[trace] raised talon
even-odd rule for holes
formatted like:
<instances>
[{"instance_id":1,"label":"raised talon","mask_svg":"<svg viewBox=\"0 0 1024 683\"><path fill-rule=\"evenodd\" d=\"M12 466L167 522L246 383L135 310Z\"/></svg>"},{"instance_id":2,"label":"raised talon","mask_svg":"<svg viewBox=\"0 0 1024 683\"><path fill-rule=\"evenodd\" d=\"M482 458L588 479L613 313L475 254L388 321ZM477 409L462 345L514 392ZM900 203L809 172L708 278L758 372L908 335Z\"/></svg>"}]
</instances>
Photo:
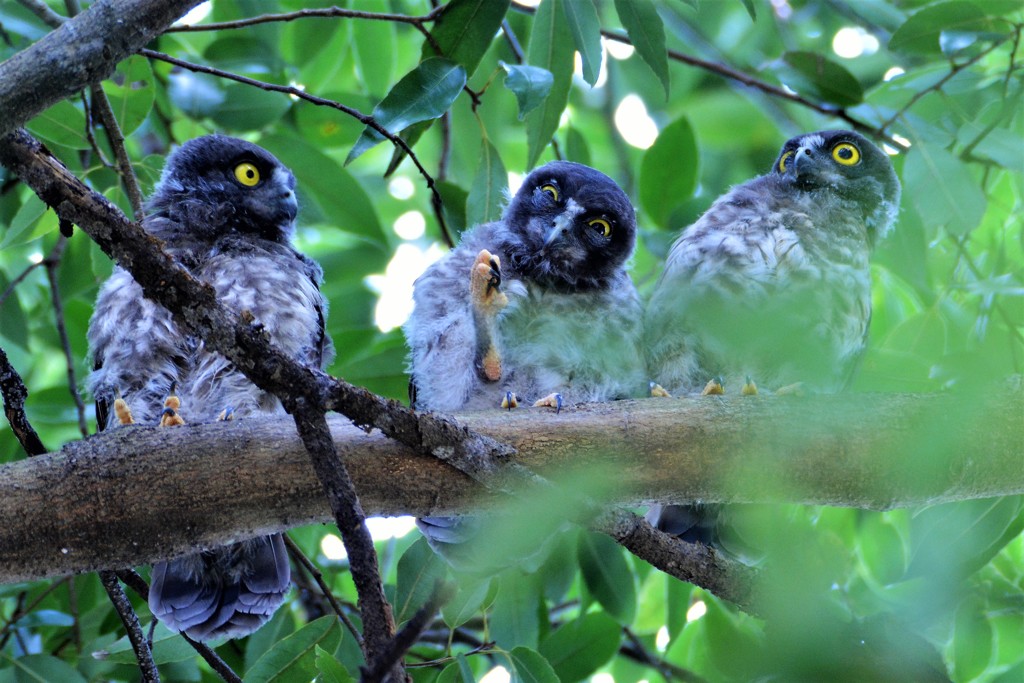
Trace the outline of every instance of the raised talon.
<instances>
[{"instance_id":1,"label":"raised talon","mask_svg":"<svg viewBox=\"0 0 1024 683\"><path fill-rule=\"evenodd\" d=\"M499 257L485 249L480 251L472 267L470 284L471 298L475 307L481 312L487 315L494 315L508 304L508 300L505 294L500 290L501 280L501 269Z\"/></svg>"},{"instance_id":2,"label":"raised talon","mask_svg":"<svg viewBox=\"0 0 1024 683\"><path fill-rule=\"evenodd\" d=\"M178 412L181 405L181 400L175 395L176 382L172 382L169 393L164 402L164 409L161 415L160 423L160 427L179 426L185 424L183 419Z\"/></svg>"},{"instance_id":3,"label":"raised talon","mask_svg":"<svg viewBox=\"0 0 1024 683\"><path fill-rule=\"evenodd\" d=\"M555 408L556 414L559 413L563 404L563 400L560 393L553 393L540 399L534 403L534 407L550 407Z\"/></svg>"},{"instance_id":4,"label":"raised talon","mask_svg":"<svg viewBox=\"0 0 1024 683\"><path fill-rule=\"evenodd\" d=\"M653 381L649 382L650 390L650 397L663 397L670 398L672 395L659 384Z\"/></svg>"},{"instance_id":5,"label":"raised talon","mask_svg":"<svg viewBox=\"0 0 1024 683\"><path fill-rule=\"evenodd\" d=\"M700 394L704 396L713 395L724 395L724 385L721 377L717 377L710 379Z\"/></svg>"},{"instance_id":6,"label":"raised talon","mask_svg":"<svg viewBox=\"0 0 1024 683\"><path fill-rule=\"evenodd\" d=\"M748 374L745 381L745 382L741 389L741 395L746 396L752 396L758 394L758 390L756 384Z\"/></svg>"},{"instance_id":7,"label":"raised talon","mask_svg":"<svg viewBox=\"0 0 1024 683\"><path fill-rule=\"evenodd\" d=\"M233 420L235 411L233 406L226 406L217 417L217 421L229 421Z\"/></svg>"},{"instance_id":8,"label":"raised talon","mask_svg":"<svg viewBox=\"0 0 1024 683\"><path fill-rule=\"evenodd\" d=\"M515 393L509 391L505 393L501 403L501 408L511 411L514 408L518 407L518 401L517 397Z\"/></svg>"}]
</instances>

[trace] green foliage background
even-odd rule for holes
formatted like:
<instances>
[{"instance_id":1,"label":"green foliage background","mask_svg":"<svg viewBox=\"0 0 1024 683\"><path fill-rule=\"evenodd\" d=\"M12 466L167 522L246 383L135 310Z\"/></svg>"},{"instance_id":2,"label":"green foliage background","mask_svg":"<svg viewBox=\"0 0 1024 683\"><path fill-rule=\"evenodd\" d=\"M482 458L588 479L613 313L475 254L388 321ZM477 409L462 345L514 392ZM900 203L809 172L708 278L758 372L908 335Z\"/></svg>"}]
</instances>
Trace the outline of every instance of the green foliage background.
<instances>
[{"instance_id":1,"label":"green foliage background","mask_svg":"<svg viewBox=\"0 0 1024 683\"><path fill-rule=\"evenodd\" d=\"M803 131L850 126L844 115L889 139L905 193L899 224L875 253L871 343L854 388L863 391L959 391L1001 383L1024 365L1024 123L1019 46L1024 15L1018 0L614 0L544 0L535 13L499 0L454 0L428 39L409 23L316 17L206 32L166 33L152 47L176 57L275 84L294 86L367 113L407 140L438 185L452 234L500 212L507 170L519 174L557 155L593 165L617 179L638 205L641 233L631 272L643 293L651 288L673 237L730 186L767 170L783 140ZM521 680L578 681L604 671L616 680L1021 681L1024 677L1024 519L1019 498L881 513L839 509L776 508L750 517L748 529L768 551L773 599L762 621L650 568L605 539L576 530L559 533L547 558L482 579L460 578L458 595L410 659L435 663L411 670L416 681L474 680L499 663ZM400 215L416 210L426 218L426 234L410 243L422 250L443 240L425 181L411 162L337 109L134 56L105 83L145 193L151 189L171 145L214 130L245 137L268 148L296 172L301 200L299 245L323 264L337 358L329 371L386 396L405 398L404 344L399 331L382 332L373 324L377 295L366 278L381 274L404 241L391 227ZM30 191L0 169L0 343L29 387L28 415L51 451L82 435L73 396L87 372L85 333L98 285L111 272L111 262L79 231L60 248L56 219ZM0 680L133 680L138 677L119 622L95 576L0 587ZM358 674L358 646L306 591L298 591L291 605L255 635L217 650L247 680L345 680ZM81 97L58 104L27 125L78 175L129 212L104 131L90 124ZM408 619L444 567L413 534L379 545L397 615ZM8 58L50 30L18 2L0 4L0 58ZM165 680L216 680L181 639L156 629L156 653ZM613 120L625 96L639 96L661 134L648 150L630 146ZM335 4L313 0L215 1L206 23ZM345 566L324 558L319 543L329 529L295 529L291 537L320 564L341 600L356 599ZM427 0L350 0L345 7L421 17L433 8ZM878 49L849 59L836 56L831 40L845 26L877 39ZM627 35L637 49L627 60L608 57L598 30ZM60 296L75 378L71 385L47 273ZM24 457L6 422L0 426L0 463ZM414 189L408 198L395 198L385 173L393 163ZM731 67L761 85L750 87L720 73ZM666 49L707 60L703 66L669 58ZM556 532L521 509L524 527ZM687 610L700 601L705 616L687 620ZM523 54L499 31L504 20ZM573 51L582 54L580 74L573 76ZM144 624L149 610L135 601Z\"/></svg>"}]
</instances>

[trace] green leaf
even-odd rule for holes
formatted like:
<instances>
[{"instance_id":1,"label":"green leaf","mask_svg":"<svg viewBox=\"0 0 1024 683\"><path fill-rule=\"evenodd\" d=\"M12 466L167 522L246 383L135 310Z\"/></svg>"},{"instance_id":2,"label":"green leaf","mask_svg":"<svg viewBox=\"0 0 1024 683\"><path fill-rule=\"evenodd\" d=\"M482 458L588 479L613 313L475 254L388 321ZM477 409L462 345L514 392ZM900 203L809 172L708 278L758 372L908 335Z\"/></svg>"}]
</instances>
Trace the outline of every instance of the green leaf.
<instances>
[{"instance_id":1,"label":"green leaf","mask_svg":"<svg viewBox=\"0 0 1024 683\"><path fill-rule=\"evenodd\" d=\"M25 615L16 622L18 627L23 628L35 628L48 626L71 627L74 623L74 618L69 614L55 610L45 609L40 609Z\"/></svg>"},{"instance_id":2,"label":"green leaf","mask_svg":"<svg viewBox=\"0 0 1024 683\"><path fill-rule=\"evenodd\" d=\"M943 148L918 140L907 155L902 174L905 194L918 213L929 235L935 235L941 227L956 235L967 234L979 224L986 210L986 197L965 164Z\"/></svg>"},{"instance_id":3,"label":"green leaf","mask_svg":"<svg viewBox=\"0 0 1024 683\"><path fill-rule=\"evenodd\" d=\"M65 662L53 656L41 654L32 654L10 660L14 671L13 680L17 683L51 683L57 681L64 683L85 683L85 678L75 669Z\"/></svg>"},{"instance_id":4,"label":"green leaf","mask_svg":"<svg viewBox=\"0 0 1024 683\"><path fill-rule=\"evenodd\" d=\"M268 622L254 633L247 638L245 651L244 670L248 671L263 654L270 650L275 643L295 631L294 617L288 609L279 609Z\"/></svg>"},{"instance_id":5,"label":"green leaf","mask_svg":"<svg viewBox=\"0 0 1024 683\"><path fill-rule=\"evenodd\" d=\"M511 0L453 0L448 3L442 16L434 25L430 34L440 51L435 50L430 40L424 41L422 55L424 59L434 56L443 56L463 66L468 76L472 76L500 28L509 6Z\"/></svg>"},{"instance_id":6,"label":"green leaf","mask_svg":"<svg viewBox=\"0 0 1024 683\"><path fill-rule=\"evenodd\" d=\"M757 13L756 7L755 0L740 0L744 6L752 21L756 21L756 17Z\"/></svg>"},{"instance_id":7,"label":"green leaf","mask_svg":"<svg viewBox=\"0 0 1024 683\"><path fill-rule=\"evenodd\" d=\"M885 516L879 513L867 513L862 521L858 538L858 550L861 558L875 580L884 586L898 581L905 573L907 557L905 545L902 538L896 528L886 520Z\"/></svg>"},{"instance_id":8,"label":"green leaf","mask_svg":"<svg viewBox=\"0 0 1024 683\"><path fill-rule=\"evenodd\" d=\"M285 94L265 91L242 83L227 83L223 89L224 99L209 116L220 127L234 131L243 131L258 130L278 121L291 106L291 101Z\"/></svg>"},{"instance_id":9,"label":"green leaf","mask_svg":"<svg viewBox=\"0 0 1024 683\"><path fill-rule=\"evenodd\" d=\"M154 662L158 665L189 660L196 656L195 649L182 638L179 633L170 630L163 624L159 622L154 633L152 643L152 653ZM105 661L128 664L135 664L137 660L131 642L126 634L103 650L92 653L94 658Z\"/></svg>"},{"instance_id":10,"label":"green leaf","mask_svg":"<svg viewBox=\"0 0 1024 683\"><path fill-rule=\"evenodd\" d=\"M410 125L439 117L447 111L466 83L466 71L461 65L444 58L432 58L423 61L395 85L388 94L374 109L372 115L377 123L389 131L396 133ZM353 147L345 162L346 165L377 144L385 139L379 132L367 126Z\"/></svg>"},{"instance_id":11,"label":"green leaf","mask_svg":"<svg viewBox=\"0 0 1024 683\"><path fill-rule=\"evenodd\" d=\"M0 334L4 339L8 340L28 352L29 348L29 333L28 322L17 291L12 291L8 297L0 304L0 318L3 322L0 328ZM10 283L1 270L0 273L0 293L5 292Z\"/></svg>"},{"instance_id":12,"label":"green leaf","mask_svg":"<svg viewBox=\"0 0 1024 683\"><path fill-rule=\"evenodd\" d=\"M447 568L445 562L428 545L425 538L420 538L407 549L398 562L397 593L394 605L396 623L400 623L411 618L431 597L438 582L444 580Z\"/></svg>"},{"instance_id":13,"label":"green leaf","mask_svg":"<svg viewBox=\"0 0 1024 683\"><path fill-rule=\"evenodd\" d=\"M1024 529L1024 501L1019 496L994 499L973 500L930 507L917 512L911 519L911 563L907 570L908 577L926 575L939 571L958 580L973 573L985 565Z\"/></svg>"},{"instance_id":14,"label":"green leaf","mask_svg":"<svg viewBox=\"0 0 1024 683\"><path fill-rule=\"evenodd\" d=\"M568 30L564 10L565 0L548 0L539 6L533 21L529 44L528 63L548 70L553 75L553 84L549 96L526 118L528 145L527 168L532 168L537 162L543 150L550 142L559 124L562 113L568 101L573 71L573 56L572 37Z\"/></svg>"},{"instance_id":15,"label":"green leaf","mask_svg":"<svg viewBox=\"0 0 1024 683\"><path fill-rule=\"evenodd\" d=\"M379 99L387 92L393 81L395 66L396 40L395 23L387 21L354 21L349 23L354 43L356 63L359 75L367 93ZM354 0L350 9L376 12L380 11L380 0Z\"/></svg>"},{"instance_id":16,"label":"green leaf","mask_svg":"<svg viewBox=\"0 0 1024 683\"><path fill-rule=\"evenodd\" d=\"M843 106L852 106L860 103L864 96L863 88L859 82L847 69L817 53L804 51L785 52L781 61L777 66L778 77L790 87L801 94Z\"/></svg>"},{"instance_id":17,"label":"green leaf","mask_svg":"<svg viewBox=\"0 0 1024 683\"><path fill-rule=\"evenodd\" d=\"M488 597L492 582L490 577L480 578L472 577L470 578L460 578L457 592L453 598L442 607L442 616L445 622L451 629L455 629L468 621L481 609Z\"/></svg>"},{"instance_id":18,"label":"green leaf","mask_svg":"<svg viewBox=\"0 0 1024 683\"><path fill-rule=\"evenodd\" d=\"M576 127L569 126L566 131L566 159L590 166L591 164L591 153L587 141L580 131Z\"/></svg>"},{"instance_id":19,"label":"green leaf","mask_svg":"<svg viewBox=\"0 0 1024 683\"><path fill-rule=\"evenodd\" d=\"M559 678L549 662L539 653L535 650L521 646L513 649L507 654L511 665L510 669L511 683L559 683Z\"/></svg>"},{"instance_id":20,"label":"green leaf","mask_svg":"<svg viewBox=\"0 0 1024 683\"><path fill-rule=\"evenodd\" d=\"M995 27L978 4L965 0L954 0L923 8L914 14L894 32L889 41L889 50L914 54L941 53L940 38L943 32L971 33L992 31Z\"/></svg>"},{"instance_id":21,"label":"green leaf","mask_svg":"<svg viewBox=\"0 0 1024 683\"><path fill-rule=\"evenodd\" d=\"M127 136L136 130L144 121L152 108L155 96L152 70L147 59L136 54L118 64L113 76L103 82L102 87L108 98L123 135Z\"/></svg>"},{"instance_id":22,"label":"green leaf","mask_svg":"<svg viewBox=\"0 0 1024 683\"><path fill-rule=\"evenodd\" d=\"M317 672L316 683L348 683L354 680L342 664L329 652L318 645L315 645L315 663Z\"/></svg>"},{"instance_id":23,"label":"green leaf","mask_svg":"<svg viewBox=\"0 0 1024 683\"><path fill-rule=\"evenodd\" d=\"M636 589L633 573L619 546L608 536L591 532L584 532L579 535L577 551L581 571L588 590L607 612L625 626L629 626L633 621L636 610Z\"/></svg>"},{"instance_id":24,"label":"green leaf","mask_svg":"<svg viewBox=\"0 0 1024 683\"><path fill-rule=\"evenodd\" d=\"M222 88L220 80L211 75L182 71L171 73L168 77L168 87L167 92L171 101L176 107L189 116L199 118L212 115L226 101L226 94Z\"/></svg>"},{"instance_id":25,"label":"green leaf","mask_svg":"<svg viewBox=\"0 0 1024 683\"><path fill-rule=\"evenodd\" d=\"M342 638L341 628L336 615L327 615L308 623L297 631L277 643L259 659L245 675L246 683L283 682L303 679L310 680L316 675L316 655L318 648L332 654L337 648Z\"/></svg>"},{"instance_id":26,"label":"green leaf","mask_svg":"<svg viewBox=\"0 0 1024 683\"><path fill-rule=\"evenodd\" d=\"M668 225L668 220L673 211L687 201L696 189L699 167L699 155L693 128L686 117L680 117L662 130L652 146L645 153L641 163L640 182L640 204L659 227L666 228L680 227Z\"/></svg>"},{"instance_id":27,"label":"green leaf","mask_svg":"<svg viewBox=\"0 0 1024 683\"><path fill-rule=\"evenodd\" d=\"M453 239L457 243L460 235L467 228L466 207L468 192L461 187L450 181L439 181L436 186L442 198L443 211L447 227Z\"/></svg>"},{"instance_id":28,"label":"green leaf","mask_svg":"<svg viewBox=\"0 0 1024 683\"><path fill-rule=\"evenodd\" d=\"M26 127L30 132L46 141L62 146L80 150L89 149L90 145L85 133L86 122L84 114L81 109L73 104L68 100L62 100L47 109L28 122Z\"/></svg>"},{"instance_id":29,"label":"green leaf","mask_svg":"<svg viewBox=\"0 0 1024 683\"><path fill-rule=\"evenodd\" d=\"M670 82L664 25L658 13L654 0L615 0L616 11L621 22L641 58L651 69L662 84L667 99L670 91Z\"/></svg>"},{"instance_id":30,"label":"green leaf","mask_svg":"<svg viewBox=\"0 0 1024 683\"><path fill-rule=\"evenodd\" d=\"M342 230L368 238L373 244L382 247L388 243L379 219L370 197L360 184L346 169L301 138L282 135L272 135L261 139L261 144L269 149L283 163L290 168L299 180L297 188L301 197L313 198L325 219ZM304 211L300 202L299 222L304 222Z\"/></svg>"},{"instance_id":31,"label":"green leaf","mask_svg":"<svg viewBox=\"0 0 1024 683\"><path fill-rule=\"evenodd\" d=\"M481 159L466 201L466 220L469 225L476 225L500 219L503 203L508 184L508 176L497 149L486 138L481 141Z\"/></svg>"},{"instance_id":32,"label":"green leaf","mask_svg":"<svg viewBox=\"0 0 1024 683\"><path fill-rule=\"evenodd\" d=\"M515 94L519 109L518 120L523 120L527 114L541 104L550 91L554 80L552 74L545 69L524 65L510 65L503 61L499 61L500 66L506 71L507 75L504 81L504 85Z\"/></svg>"},{"instance_id":33,"label":"green leaf","mask_svg":"<svg viewBox=\"0 0 1024 683\"><path fill-rule=\"evenodd\" d=\"M979 600L967 598L961 603L955 614L952 640L955 681L969 681L977 679L988 667L993 655L993 629Z\"/></svg>"},{"instance_id":34,"label":"green leaf","mask_svg":"<svg viewBox=\"0 0 1024 683\"><path fill-rule=\"evenodd\" d=\"M0 241L0 249L3 249L32 241L58 228L58 220L54 212L49 212L47 206L33 193L18 210Z\"/></svg>"},{"instance_id":35,"label":"green leaf","mask_svg":"<svg viewBox=\"0 0 1024 683\"><path fill-rule=\"evenodd\" d=\"M600 23L593 0L567 0L563 5L566 20L577 51L581 54L583 79L593 87L599 75L602 57L602 49L600 31Z\"/></svg>"},{"instance_id":36,"label":"green leaf","mask_svg":"<svg viewBox=\"0 0 1024 683\"><path fill-rule=\"evenodd\" d=\"M501 646L509 649L519 646L536 647L540 632L539 617L540 593L532 577L513 569L500 575L500 586L492 608L489 622L492 639Z\"/></svg>"},{"instance_id":37,"label":"green leaf","mask_svg":"<svg viewBox=\"0 0 1024 683\"><path fill-rule=\"evenodd\" d=\"M603 612L594 612L567 623L555 631L544 640L539 649L540 653L549 661L562 683L574 683L587 677L607 662L617 652L621 639L621 628L616 621Z\"/></svg>"}]
</instances>

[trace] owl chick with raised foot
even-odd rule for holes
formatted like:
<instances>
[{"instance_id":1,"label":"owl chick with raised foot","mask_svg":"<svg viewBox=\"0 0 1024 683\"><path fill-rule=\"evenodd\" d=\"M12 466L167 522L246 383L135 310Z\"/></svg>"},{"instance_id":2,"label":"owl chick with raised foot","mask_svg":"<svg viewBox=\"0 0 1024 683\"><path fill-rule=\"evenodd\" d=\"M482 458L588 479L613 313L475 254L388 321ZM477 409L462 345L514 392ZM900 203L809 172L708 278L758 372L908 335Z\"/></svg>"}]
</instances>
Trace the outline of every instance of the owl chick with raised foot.
<instances>
[{"instance_id":1,"label":"owl chick with raised foot","mask_svg":"<svg viewBox=\"0 0 1024 683\"><path fill-rule=\"evenodd\" d=\"M329 359L332 347L325 331L326 302L318 288L323 275L317 263L295 250L290 243L297 211L294 175L268 152L246 141L212 134L185 143L171 155L149 201L143 225L191 273L214 288L220 301L230 308L252 315L279 348L302 362L321 369ZM231 362L179 327L168 310L145 298L141 288L127 271L118 267L100 291L87 336L95 368L87 383L96 400L100 429L129 423L168 426L283 413L279 400L256 387ZM278 534L239 542L153 565L148 603L153 614L169 627L200 641L248 635L266 622L283 601L290 584L290 567L282 535Z\"/></svg>"},{"instance_id":2,"label":"owl chick with raised foot","mask_svg":"<svg viewBox=\"0 0 1024 683\"><path fill-rule=\"evenodd\" d=\"M670 249L665 268L645 311L645 345L651 377L673 395L700 394L712 377L729 393L756 394L755 386L772 390L787 389L798 383L807 392L838 392L848 383L865 348L871 309L869 257L877 241L892 228L898 211L901 187L888 156L864 137L849 130L825 130L796 137L786 142L769 172L731 189L716 201L697 222L685 229ZM714 541L713 529L720 507L658 506L648 516L662 528L691 540Z\"/></svg>"},{"instance_id":3,"label":"owl chick with raised foot","mask_svg":"<svg viewBox=\"0 0 1024 683\"><path fill-rule=\"evenodd\" d=\"M448 411L510 408L520 403L560 407L580 402L603 401L642 395L647 385L641 348L642 307L634 286L624 267L636 243L636 216L628 197L613 180L592 168L572 162L552 162L530 172L498 221L481 225L464 234L458 246L430 268L414 283L415 308L404 329L410 349L410 392L414 409ZM419 522L433 547L459 543L468 535L455 518L428 518Z\"/></svg>"}]
</instances>

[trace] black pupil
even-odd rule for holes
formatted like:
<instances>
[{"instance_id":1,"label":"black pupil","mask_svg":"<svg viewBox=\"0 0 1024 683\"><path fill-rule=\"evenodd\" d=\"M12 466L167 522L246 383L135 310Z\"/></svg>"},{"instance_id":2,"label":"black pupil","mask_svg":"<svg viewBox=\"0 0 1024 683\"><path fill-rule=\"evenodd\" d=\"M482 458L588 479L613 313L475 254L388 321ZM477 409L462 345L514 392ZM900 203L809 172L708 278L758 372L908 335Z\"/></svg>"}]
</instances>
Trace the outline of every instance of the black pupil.
<instances>
[{"instance_id":1,"label":"black pupil","mask_svg":"<svg viewBox=\"0 0 1024 683\"><path fill-rule=\"evenodd\" d=\"M851 159L853 154L851 149L847 147L842 147L838 152L839 156L844 159Z\"/></svg>"},{"instance_id":2,"label":"black pupil","mask_svg":"<svg viewBox=\"0 0 1024 683\"><path fill-rule=\"evenodd\" d=\"M250 168L251 169L246 169L246 178L251 179L255 177L255 175L254 171Z\"/></svg>"}]
</instances>

